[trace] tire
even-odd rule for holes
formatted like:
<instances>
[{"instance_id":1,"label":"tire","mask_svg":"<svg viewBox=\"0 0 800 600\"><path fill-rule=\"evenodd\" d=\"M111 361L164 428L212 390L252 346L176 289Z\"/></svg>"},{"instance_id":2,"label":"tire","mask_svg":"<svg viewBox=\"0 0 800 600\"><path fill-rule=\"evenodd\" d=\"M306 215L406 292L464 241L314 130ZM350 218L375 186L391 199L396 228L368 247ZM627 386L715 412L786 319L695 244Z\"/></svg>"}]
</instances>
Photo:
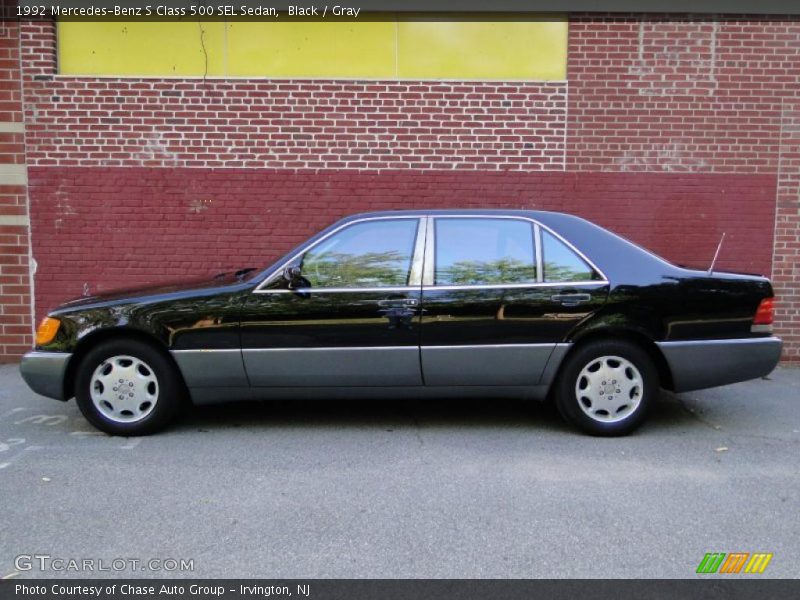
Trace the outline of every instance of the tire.
<instances>
[{"instance_id":1,"label":"tire","mask_svg":"<svg viewBox=\"0 0 800 600\"><path fill-rule=\"evenodd\" d=\"M556 406L564 419L586 433L599 436L620 436L629 434L643 423L651 405L655 402L660 388L658 372L649 355L637 345L626 341L608 340L598 340L581 345L567 358L556 383Z\"/></svg>"},{"instance_id":2,"label":"tire","mask_svg":"<svg viewBox=\"0 0 800 600\"><path fill-rule=\"evenodd\" d=\"M79 408L86 419L98 429L112 435L125 436L139 436L152 434L164 428L176 417L184 397L183 386L173 365L165 353L142 341L133 339L117 339L102 342L88 352L81 362L76 375L75 397Z\"/></svg>"}]
</instances>

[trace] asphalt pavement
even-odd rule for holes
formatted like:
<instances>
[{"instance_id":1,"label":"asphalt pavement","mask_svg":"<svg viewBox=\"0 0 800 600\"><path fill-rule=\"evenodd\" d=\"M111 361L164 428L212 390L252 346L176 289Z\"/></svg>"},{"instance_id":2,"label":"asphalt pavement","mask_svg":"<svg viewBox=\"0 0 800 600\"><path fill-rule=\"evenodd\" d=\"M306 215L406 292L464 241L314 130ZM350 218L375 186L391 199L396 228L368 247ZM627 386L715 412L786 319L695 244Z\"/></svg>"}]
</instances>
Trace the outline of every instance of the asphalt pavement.
<instances>
[{"instance_id":1,"label":"asphalt pavement","mask_svg":"<svg viewBox=\"0 0 800 600\"><path fill-rule=\"evenodd\" d=\"M198 408L167 432L146 438L114 438L91 429L73 402L62 403L37 396L24 385L14 364L0 368L0 578L107 576L166 577L373 578L692 577L705 552L766 552L774 554L763 577L798 577L800 560L800 369L780 368L767 379L682 395L663 394L648 423L630 438L596 439L573 432L550 406L508 400L386 401L277 401ZM87 560L95 572L72 569Z\"/></svg>"}]
</instances>

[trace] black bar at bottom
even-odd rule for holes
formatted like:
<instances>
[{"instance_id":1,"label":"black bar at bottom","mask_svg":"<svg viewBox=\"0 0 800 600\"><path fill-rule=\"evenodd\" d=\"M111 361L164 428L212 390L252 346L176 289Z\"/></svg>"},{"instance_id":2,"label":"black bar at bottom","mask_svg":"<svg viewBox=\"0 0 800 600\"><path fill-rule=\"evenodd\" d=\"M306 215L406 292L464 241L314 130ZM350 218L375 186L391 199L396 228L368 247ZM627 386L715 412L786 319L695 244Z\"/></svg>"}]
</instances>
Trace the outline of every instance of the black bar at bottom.
<instances>
[{"instance_id":1,"label":"black bar at bottom","mask_svg":"<svg viewBox=\"0 0 800 600\"><path fill-rule=\"evenodd\" d=\"M758 598L762 600L800 597L800 580L773 580L731 575L713 575L693 580L427 580L420 579L402 580L342 580L320 579L296 580L199 580L177 579L152 580L76 579L19 579L0 581L0 600L84 600L92 598L106 600L183 599L270 600L287 598L317 600L488 600L496 597L505 600L563 599L568 600L585 600L602 598L648 600L700 600L721 599L732 600Z\"/></svg>"}]
</instances>

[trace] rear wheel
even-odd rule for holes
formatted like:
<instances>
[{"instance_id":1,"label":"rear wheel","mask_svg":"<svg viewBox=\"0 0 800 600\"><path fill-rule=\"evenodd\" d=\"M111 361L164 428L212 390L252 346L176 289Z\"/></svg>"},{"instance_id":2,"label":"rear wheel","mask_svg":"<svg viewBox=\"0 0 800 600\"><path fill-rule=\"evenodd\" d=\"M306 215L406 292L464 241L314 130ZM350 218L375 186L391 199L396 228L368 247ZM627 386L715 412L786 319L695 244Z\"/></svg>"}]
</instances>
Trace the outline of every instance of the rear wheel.
<instances>
[{"instance_id":1,"label":"rear wheel","mask_svg":"<svg viewBox=\"0 0 800 600\"><path fill-rule=\"evenodd\" d=\"M654 402L659 390L658 372L648 354L638 346L627 341L598 340L577 348L567 359L556 384L556 401L559 411L566 420L586 432L594 435L611 436L626 435L639 427L644 420L650 406Z\"/></svg>"},{"instance_id":2,"label":"rear wheel","mask_svg":"<svg viewBox=\"0 0 800 600\"><path fill-rule=\"evenodd\" d=\"M134 436L150 434L166 426L177 414L183 394L182 387L171 362L163 352L142 341L121 339L102 342L88 352L81 363L77 373L75 394L77 403L85 418L97 428L113 435Z\"/></svg>"}]
</instances>

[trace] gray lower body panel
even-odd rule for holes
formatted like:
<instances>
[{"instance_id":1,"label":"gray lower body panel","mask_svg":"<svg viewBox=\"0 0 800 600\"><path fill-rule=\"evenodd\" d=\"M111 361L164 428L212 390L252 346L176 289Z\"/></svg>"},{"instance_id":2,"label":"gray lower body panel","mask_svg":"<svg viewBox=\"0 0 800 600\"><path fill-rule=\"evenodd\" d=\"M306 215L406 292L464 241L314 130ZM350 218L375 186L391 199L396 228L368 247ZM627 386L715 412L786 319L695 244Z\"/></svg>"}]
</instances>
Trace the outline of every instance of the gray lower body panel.
<instances>
[{"instance_id":1,"label":"gray lower body panel","mask_svg":"<svg viewBox=\"0 0 800 600\"><path fill-rule=\"evenodd\" d=\"M249 386L243 363L241 350L217 349L219 350L176 350L171 352L183 376L188 388L217 387L245 387Z\"/></svg>"},{"instance_id":2,"label":"gray lower body panel","mask_svg":"<svg viewBox=\"0 0 800 600\"><path fill-rule=\"evenodd\" d=\"M483 397L498 398L513 398L539 400L545 399L550 386L436 386L421 386L372 387L275 387L241 388L199 388L189 389L194 405L202 405L229 402L276 399L326 399L334 400L357 399L386 399L469 398Z\"/></svg>"},{"instance_id":3,"label":"gray lower body panel","mask_svg":"<svg viewBox=\"0 0 800 600\"><path fill-rule=\"evenodd\" d=\"M32 351L26 354L20 364L20 371L23 378L29 387L38 394L62 401L66 400L64 393L64 380L68 364L72 355L68 353Z\"/></svg>"},{"instance_id":4,"label":"gray lower body panel","mask_svg":"<svg viewBox=\"0 0 800 600\"><path fill-rule=\"evenodd\" d=\"M243 350L242 354L246 371L250 384L255 387L304 387L327 386L335 387L402 386L422 385L418 346L399 347L388 347L269 349Z\"/></svg>"},{"instance_id":5,"label":"gray lower body panel","mask_svg":"<svg viewBox=\"0 0 800 600\"><path fill-rule=\"evenodd\" d=\"M518 344L513 345L430 346L421 348L422 367L426 386L467 386L471 385L506 386L530 386L538 384L556 344Z\"/></svg>"},{"instance_id":6,"label":"gray lower body panel","mask_svg":"<svg viewBox=\"0 0 800 600\"><path fill-rule=\"evenodd\" d=\"M780 339L774 337L741 339L661 342L658 344L671 370L675 392L681 392L718 386L754 379L767 375L777 366L781 355L782 343Z\"/></svg>"}]
</instances>

